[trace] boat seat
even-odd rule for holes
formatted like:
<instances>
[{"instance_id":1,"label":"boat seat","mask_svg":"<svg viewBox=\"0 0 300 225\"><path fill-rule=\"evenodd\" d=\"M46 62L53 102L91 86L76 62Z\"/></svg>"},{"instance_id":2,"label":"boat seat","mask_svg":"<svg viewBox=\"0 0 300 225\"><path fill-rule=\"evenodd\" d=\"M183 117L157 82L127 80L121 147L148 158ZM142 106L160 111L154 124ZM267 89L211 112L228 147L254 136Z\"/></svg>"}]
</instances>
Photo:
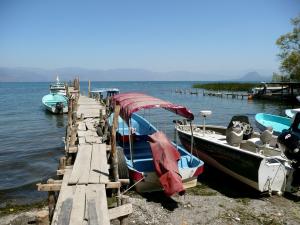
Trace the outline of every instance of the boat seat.
<instances>
[{"instance_id":1,"label":"boat seat","mask_svg":"<svg viewBox=\"0 0 300 225\"><path fill-rule=\"evenodd\" d=\"M261 134L259 137L253 138L243 141L243 142L240 146L241 149L244 149L253 152L257 153L261 151L264 147L268 147L270 144L275 146L274 144L274 140L276 144L276 136L273 136L273 129L270 127L263 132Z\"/></svg>"},{"instance_id":2,"label":"boat seat","mask_svg":"<svg viewBox=\"0 0 300 225\"><path fill-rule=\"evenodd\" d=\"M273 128L271 127L267 127L267 129L261 133L260 138L261 141L263 145L270 144L271 141L273 137Z\"/></svg>"},{"instance_id":3,"label":"boat seat","mask_svg":"<svg viewBox=\"0 0 300 225\"><path fill-rule=\"evenodd\" d=\"M233 127L229 129L227 129L226 134L226 140L228 144L235 147L239 147L243 139L243 132L240 127Z\"/></svg>"}]
</instances>

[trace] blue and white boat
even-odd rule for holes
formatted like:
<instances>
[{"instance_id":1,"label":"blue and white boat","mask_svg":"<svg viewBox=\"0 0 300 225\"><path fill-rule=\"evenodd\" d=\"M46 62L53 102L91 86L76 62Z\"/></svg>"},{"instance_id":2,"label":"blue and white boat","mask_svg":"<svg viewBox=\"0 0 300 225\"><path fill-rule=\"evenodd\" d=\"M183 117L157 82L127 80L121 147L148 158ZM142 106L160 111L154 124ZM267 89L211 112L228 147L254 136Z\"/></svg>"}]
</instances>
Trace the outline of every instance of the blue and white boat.
<instances>
[{"instance_id":1,"label":"blue and white boat","mask_svg":"<svg viewBox=\"0 0 300 225\"><path fill-rule=\"evenodd\" d=\"M60 82L58 75L56 78L56 83L54 83L50 84L49 90L50 88L50 94L57 94L65 96L67 95L67 91L66 84L62 82Z\"/></svg>"},{"instance_id":2,"label":"blue and white boat","mask_svg":"<svg viewBox=\"0 0 300 225\"><path fill-rule=\"evenodd\" d=\"M175 193L181 194L187 188L192 187L197 185L197 178L203 171L204 164L201 160L194 156L176 143L170 141L163 133L158 131L149 121L134 112L142 109L161 108L171 111L187 118L192 117L193 119L193 114L185 108L150 96L136 93L128 93L113 96L113 105L117 104L121 106L120 116L118 118L117 143L123 150L124 155L121 161L125 160L128 170L128 175L132 182L136 184L136 190L139 192L148 192L162 190L169 196ZM177 177L176 181L169 183L173 176ZM110 124L112 124L113 114L110 118ZM125 173L119 169L119 174ZM178 185L182 187L176 189ZM174 173L173 169L178 171ZM121 152L118 149L118 154Z\"/></svg>"},{"instance_id":3,"label":"blue and white boat","mask_svg":"<svg viewBox=\"0 0 300 225\"><path fill-rule=\"evenodd\" d=\"M278 135L277 136L282 133L283 130L286 130L290 128L292 122L290 118L271 114L261 113L259 113L255 115L255 119L257 127L262 131L266 130L268 127L272 127L274 135Z\"/></svg>"},{"instance_id":4,"label":"blue and white boat","mask_svg":"<svg viewBox=\"0 0 300 225\"><path fill-rule=\"evenodd\" d=\"M45 108L52 113L57 114L67 113L68 111L68 98L60 94L47 94L49 95L45 95L42 99L42 102Z\"/></svg>"}]
</instances>

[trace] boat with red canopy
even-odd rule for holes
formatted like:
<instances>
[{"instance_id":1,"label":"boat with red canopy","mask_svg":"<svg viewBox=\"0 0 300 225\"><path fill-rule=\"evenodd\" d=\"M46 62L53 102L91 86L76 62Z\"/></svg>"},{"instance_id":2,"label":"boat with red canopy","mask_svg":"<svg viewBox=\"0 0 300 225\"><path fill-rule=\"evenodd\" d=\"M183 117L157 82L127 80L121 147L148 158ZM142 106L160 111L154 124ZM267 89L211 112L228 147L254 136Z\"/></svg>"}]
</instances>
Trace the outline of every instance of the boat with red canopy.
<instances>
[{"instance_id":1,"label":"boat with red canopy","mask_svg":"<svg viewBox=\"0 0 300 225\"><path fill-rule=\"evenodd\" d=\"M197 182L197 178L203 171L204 162L194 156L176 143L170 141L164 133L160 131L144 118L140 115L136 113L143 109L161 108L172 112L191 121L194 117L193 113L184 106L179 105L140 93L126 93L113 96L112 101L112 107L120 105L120 113L118 118L117 141L122 148L118 150L118 154L123 154L118 160L126 163L129 178L135 183L137 192L147 192L163 190L166 195L170 196L176 193L183 194L186 188L196 186ZM121 175L126 175L123 168L121 168ZM110 123L112 124L113 115L110 115Z\"/></svg>"}]
</instances>

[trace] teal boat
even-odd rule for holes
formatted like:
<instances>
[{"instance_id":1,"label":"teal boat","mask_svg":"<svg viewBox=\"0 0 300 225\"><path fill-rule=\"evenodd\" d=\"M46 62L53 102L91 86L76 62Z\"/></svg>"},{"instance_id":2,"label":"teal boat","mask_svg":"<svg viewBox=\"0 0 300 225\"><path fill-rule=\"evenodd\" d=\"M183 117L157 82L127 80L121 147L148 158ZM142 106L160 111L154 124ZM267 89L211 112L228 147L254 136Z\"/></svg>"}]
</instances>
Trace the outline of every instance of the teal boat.
<instances>
[{"instance_id":1,"label":"teal boat","mask_svg":"<svg viewBox=\"0 0 300 225\"><path fill-rule=\"evenodd\" d=\"M42 98L42 102L46 109L51 112L55 114L60 114L69 112L68 111L68 101L67 97L64 96L59 94L47 94Z\"/></svg>"},{"instance_id":2,"label":"teal boat","mask_svg":"<svg viewBox=\"0 0 300 225\"><path fill-rule=\"evenodd\" d=\"M290 127L292 122L290 118L286 117L279 116L270 114L262 113L257 113L255 117L257 127L262 131L266 130L268 126L269 127L272 127L274 135L278 135L282 133L283 130L291 128Z\"/></svg>"}]
</instances>

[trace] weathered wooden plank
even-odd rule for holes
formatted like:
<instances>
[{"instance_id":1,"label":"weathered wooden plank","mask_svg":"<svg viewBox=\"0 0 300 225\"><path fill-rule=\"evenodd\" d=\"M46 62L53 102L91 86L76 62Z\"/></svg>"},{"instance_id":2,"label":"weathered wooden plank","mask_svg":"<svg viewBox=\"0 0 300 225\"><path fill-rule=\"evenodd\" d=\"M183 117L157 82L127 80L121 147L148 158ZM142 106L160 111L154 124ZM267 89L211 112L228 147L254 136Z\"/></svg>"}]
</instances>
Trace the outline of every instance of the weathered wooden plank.
<instances>
[{"instance_id":1,"label":"weathered wooden plank","mask_svg":"<svg viewBox=\"0 0 300 225\"><path fill-rule=\"evenodd\" d=\"M106 183L106 188L109 189L116 189L121 187L121 183L119 182L110 182Z\"/></svg>"},{"instance_id":2,"label":"weathered wooden plank","mask_svg":"<svg viewBox=\"0 0 300 225\"><path fill-rule=\"evenodd\" d=\"M79 144L82 144L86 143L86 138L84 137L80 137L78 138L79 140Z\"/></svg>"},{"instance_id":3,"label":"weathered wooden plank","mask_svg":"<svg viewBox=\"0 0 300 225\"><path fill-rule=\"evenodd\" d=\"M109 180L108 176L109 176L108 166L107 162L106 149L106 144L93 144L92 151L91 170L90 169L89 179L89 183L107 183Z\"/></svg>"},{"instance_id":4,"label":"weathered wooden plank","mask_svg":"<svg viewBox=\"0 0 300 225\"><path fill-rule=\"evenodd\" d=\"M76 146L69 146L68 151L70 153L76 153L78 151L78 147Z\"/></svg>"},{"instance_id":5,"label":"weathered wooden plank","mask_svg":"<svg viewBox=\"0 0 300 225\"><path fill-rule=\"evenodd\" d=\"M59 195L54 212L54 213L51 225L57 225L58 219L58 217L61 212L61 208L63 204L63 203L67 198L71 198L73 194L73 190L72 186L68 186L67 184L71 174L71 169L65 167L63 180L62 182L61 189Z\"/></svg>"},{"instance_id":6,"label":"weathered wooden plank","mask_svg":"<svg viewBox=\"0 0 300 225\"><path fill-rule=\"evenodd\" d=\"M77 225L82 225L84 219L85 209L85 202L86 190L86 186L84 185L76 185L76 190L73 197L73 202L72 209L70 217L70 223L68 224Z\"/></svg>"},{"instance_id":7,"label":"weathered wooden plank","mask_svg":"<svg viewBox=\"0 0 300 225\"><path fill-rule=\"evenodd\" d=\"M74 166L72 171L71 176L68 183L71 184L87 184L88 182L88 177L90 169L90 163L92 150L92 146L90 145L79 145L78 150L77 156L75 161Z\"/></svg>"},{"instance_id":8,"label":"weathered wooden plank","mask_svg":"<svg viewBox=\"0 0 300 225\"><path fill-rule=\"evenodd\" d=\"M88 215L84 216L94 222L97 218L97 223L93 223L95 224L102 225L109 225L110 223L110 219L109 221L107 202L106 196L105 185L103 184L91 184L87 186L86 198L87 196L87 206L92 208L87 208ZM93 205L95 201L96 210L93 210Z\"/></svg>"},{"instance_id":9,"label":"weathered wooden plank","mask_svg":"<svg viewBox=\"0 0 300 225\"><path fill-rule=\"evenodd\" d=\"M79 122L78 125L78 130L82 131L86 131L86 126L84 122Z\"/></svg>"},{"instance_id":10,"label":"weathered wooden plank","mask_svg":"<svg viewBox=\"0 0 300 225\"><path fill-rule=\"evenodd\" d=\"M92 131L96 131L96 129L94 125L94 123L88 122L86 124L87 129Z\"/></svg>"},{"instance_id":11,"label":"weathered wooden plank","mask_svg":"<svg viewBox=\"0 0 300 225\"><path fill-rule=\"evenodd\" d=\"M88 143L96 143L97 140L95 136L85 136L85 141Z\"/></svg>"},{"instance_id":12,"label":"weathered wooden plank","mask_svg":"<svg viewBox=\"0 0 300 225\"><path fill-rule=\"evenodd\" d=\"M91 117L96 118L100 116L99 109L79 109L77 112L77 118L80 118L81 116L81 114L83 114L83 118L86 118Z\"/></svg>"},{"instance_id":13,"label":"weathered wooden plank","mask_svg":"<svg viewBox=\"0 0 300 225\"><path fill-rule=\"evenodd\" d=\"M86 130L88 131L78 131L77 133L78 137L93 136L98 137L98 135L96 131Z\"/></svg>"},{"instance_id":14,"label":"weathered wooden plank","mask_svg":"<svg viewBox=\"0 0 300 225\"><path fill-rule=\"evenodd\" d=\"M60 211L58 216L57 225L66 225L71 223L69 223L70 219L71 211L73 203L73 199L71 198L67 198L62 204Z\"/></svg>"},{"instance_id":15,"label":"weathered wooden plank","mask_svg":"<svg viewBox=\"0 0 300 225\"><path fill-rule=\"evenodd\" d=\"M88 224L91 225L98 225L98 221L96 205L95 199L89 199L91 200L87 201L86 205L87 209L87 216Z\"/></svg>"},{"instance_id":16,"label":"weathered wooden plank","mask_svg":"<svg viewBox=\"0 0 300 225\"><path fill-rule=\"evenodd\" d=\"M127 203L129 204L125 204L114 208L112 208L108 210L109 214L109 216L110 220L111 220L124 216L128 215L132 213L132 205L131 203Z\"/></svg>"},{"instance_id":17,"label":"weathered wooden plank","mask_svg":"<svg viewBox=\"0 0 300 225\"><path fill-rule=\"evenodd\" d=\"M82 131L78 130L77 133L78 137L82 137L86 136L87 131Z\"/></svg>"},{"instance_id":18,"label":"weathered wooden plank","mask_svg":"<svg viewBox=\"0 0 300 225\"><path fill-rule=\"evenodd\" d=\"M38 191L59 191L61 188L62 183L61 185L61 183L45 184L38 183L37 186Z\"/></svg>"},{"instance_id":19,"label":"weathered wooden plank","mask_svg":"<svg viewBox=\"0 0 300 225\"><path fill-rule=\"evenodd\" d=\"M87 118L83 120L85 123L89 122L93 122L95 120L99 120L97 119L91 118Z\"/></svg>"},{"instance_id":20,"label":"weathered wooden plank","mask_svg":"<svg viewBox=\"0 0 300 225\"><path fill-rule=\"evenodd\" d=\"M102 109L106 108L98 103L94 104L84 104L86 105L82 104L81 103L80 108L83 109L89 108L90 109L97 109L99 110Z\"/></svg>"}]
</instances>

